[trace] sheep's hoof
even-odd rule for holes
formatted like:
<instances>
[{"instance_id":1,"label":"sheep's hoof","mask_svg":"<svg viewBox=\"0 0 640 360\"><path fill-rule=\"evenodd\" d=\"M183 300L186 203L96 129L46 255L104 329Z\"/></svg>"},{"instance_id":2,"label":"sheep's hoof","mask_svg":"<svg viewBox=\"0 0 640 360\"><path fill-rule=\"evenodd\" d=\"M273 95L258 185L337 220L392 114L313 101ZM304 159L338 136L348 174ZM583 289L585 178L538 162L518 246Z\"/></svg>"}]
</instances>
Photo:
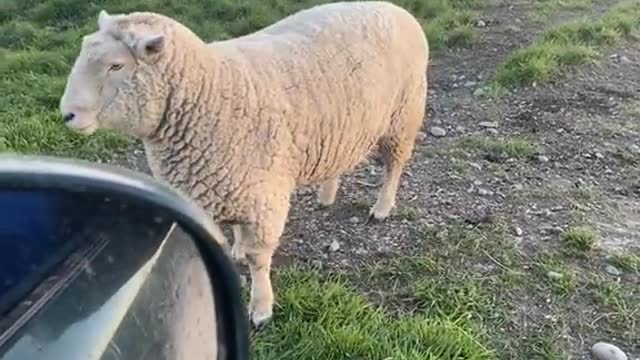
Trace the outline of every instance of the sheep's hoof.
<instances>
[{"instance_id":1,"label":"sheep's hoof","mask_svg":"<svg viewBox=\"0 0 640 360\"><path fill-rule=\"evenodd\" d=\"M250 312L251 316L251 322L253 329L258 330L262 328L270 321L272 317L272 313L271 311L263 312L257 312L253 311L255 312Z\"/></svg>"},{"instance_id":2,"label":"sheep's hoof","mask_svg":"<svg viewBox=\"0 0 640 360\"><path fill-rule=\"evenodd\" d=\"M371 213L368 217L367 222L366 220L365 225L372 225L379 224L383 222L388 218L386 217L379 217L374 214L374 213Z\"/></svg>"}]
</instances>

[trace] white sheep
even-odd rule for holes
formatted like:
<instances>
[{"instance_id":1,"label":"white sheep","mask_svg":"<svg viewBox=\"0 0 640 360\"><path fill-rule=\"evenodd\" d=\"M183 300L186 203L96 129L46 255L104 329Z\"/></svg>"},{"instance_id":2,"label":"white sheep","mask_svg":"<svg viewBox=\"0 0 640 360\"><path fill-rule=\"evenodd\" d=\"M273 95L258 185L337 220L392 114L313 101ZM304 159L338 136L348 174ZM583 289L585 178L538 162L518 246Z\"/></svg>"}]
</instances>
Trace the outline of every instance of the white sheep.
<instances>
[{"instance_id":1,"label":"white sheep","mask_svg":"<svg viewBox=\"0 0 640 360\"><path fill-rule=\"evenodd\" d=\"M91 134L98 128L114 129L142 139L153 174L186 193L207 210L216 222L233 225L235 241L232 251L237 261L246 255L252 282L249 310L252 322L258 326L272 317L273 295L270 274L272 255L278 246L288 214L291 194L297 185L320 184L319 203L328 206L335 201L340 176L350 171L367 156L373 147L378 147L385 165L384 182L368 219L385 219L394 206L401 173L412 154L415 138L424 120L427 90L428 43L420 23L407 11L388 2L365 1L325 4L298 12L254 33L229 40L207 43L182 24L166 16L150 12L112 15L100 11L97 31L84 37L81 50L70 74L60 106L67 125L82 134Z\"/></svg>"}]
</instances>

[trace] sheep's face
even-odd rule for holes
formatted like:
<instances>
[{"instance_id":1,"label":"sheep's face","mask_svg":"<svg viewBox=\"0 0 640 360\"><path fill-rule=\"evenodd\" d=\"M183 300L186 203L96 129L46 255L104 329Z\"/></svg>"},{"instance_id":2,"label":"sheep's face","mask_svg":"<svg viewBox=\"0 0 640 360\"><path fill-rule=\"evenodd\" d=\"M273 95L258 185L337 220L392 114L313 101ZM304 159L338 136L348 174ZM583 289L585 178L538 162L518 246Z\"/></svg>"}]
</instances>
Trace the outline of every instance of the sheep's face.
<instances>
[{"instance_id":1,"label":"sheep's face","mask_svg":"<svg viewBox=\"0 0 640 360\"><path fill-rule=\"evenodd\" d=\"M60 109L68 127L80 133L87 135L101 128L119 130L131 135L143 137L149 134L157 123L161 114L163 101L161 89L149 88L154 85L153 70L155 60L161 56L165 41L164 35L145 32L126 31L117 27L116 16L111 16L102 11L98 19L99 31L84 37L80 52L69 75L65 90L60 102Z\"/></svg>"}]
</instances>

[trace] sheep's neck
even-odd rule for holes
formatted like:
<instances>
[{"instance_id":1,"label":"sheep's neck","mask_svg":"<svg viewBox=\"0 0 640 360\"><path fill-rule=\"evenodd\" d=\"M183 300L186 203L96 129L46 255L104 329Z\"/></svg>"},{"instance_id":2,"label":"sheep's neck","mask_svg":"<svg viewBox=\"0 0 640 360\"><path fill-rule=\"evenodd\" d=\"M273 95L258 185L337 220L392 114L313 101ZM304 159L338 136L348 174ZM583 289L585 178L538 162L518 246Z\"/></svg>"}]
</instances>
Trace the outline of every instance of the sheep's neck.
<instances>
[{"instance_id":1,"label":"sheep's neck","mask_svg":"<svg viewBox=\"0 0 640 360\"><path fill-rule=\"evenodd\" d=\"M215 67L210 64L189 64L189 70L181 73L194 75L180 81L169 81L173 86L168 90L167 107L160 125L153 135L143 140L151 168L154 175L180 187L188 193L197 192L203 180L215 174L216 181L224 182L226 177L221 174L232 171L238 173L243 171L244 162L237 159L243 153L242 149L246 144L245 134L237 118L245 114L246 108L239 106L238 99L242 99L244 84L234 68L224 61L219 61ZM218 186L223 189L224 185L219 182Z\"/></svg>"}]
</instances>

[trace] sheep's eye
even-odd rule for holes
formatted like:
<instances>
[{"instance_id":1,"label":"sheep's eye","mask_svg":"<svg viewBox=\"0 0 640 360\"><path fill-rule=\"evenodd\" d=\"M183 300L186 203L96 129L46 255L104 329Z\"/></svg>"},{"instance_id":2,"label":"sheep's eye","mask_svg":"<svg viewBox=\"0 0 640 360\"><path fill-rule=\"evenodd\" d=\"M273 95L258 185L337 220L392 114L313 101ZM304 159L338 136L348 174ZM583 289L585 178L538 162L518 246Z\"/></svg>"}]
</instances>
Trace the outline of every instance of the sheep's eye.
<instances>
[{"instance_id":1,"label":"sheep's eye","mask_svg":"<svg viewBox=\"0 0 640 360\"><path fill-rule=\"evenodd\" d=\"M117 71L123 68L123 65L121 64L115 64L111 65L111 66L109 70L112 71Z\"/></svg>"}]
</instances>

